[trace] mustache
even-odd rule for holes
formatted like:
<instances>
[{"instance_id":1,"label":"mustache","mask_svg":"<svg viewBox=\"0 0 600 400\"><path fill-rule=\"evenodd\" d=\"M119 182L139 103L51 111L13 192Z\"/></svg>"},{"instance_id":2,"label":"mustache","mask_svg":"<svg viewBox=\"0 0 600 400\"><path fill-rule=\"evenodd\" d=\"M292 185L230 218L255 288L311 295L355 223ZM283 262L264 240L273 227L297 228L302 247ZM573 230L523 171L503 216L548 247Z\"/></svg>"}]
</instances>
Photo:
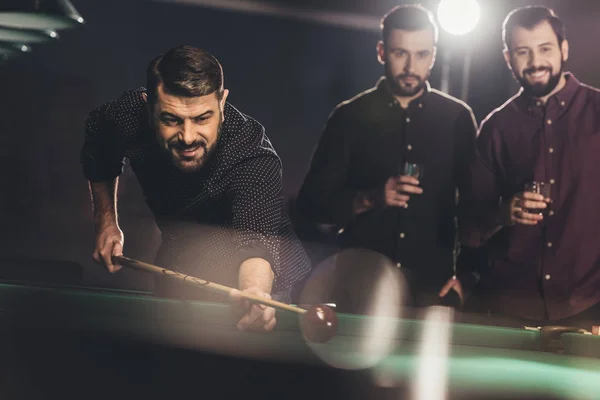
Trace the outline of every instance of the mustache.
<instances>
[{"instance_id":1,"label":"mustache","mask_svg":"<svg viewBox=\"0 0 600 400\"><path fill-rule=\"evenodd\" d=\"M194 149L201 147L206 148L206 144L205 142L200 140L190 143L186 143L179 140L174 140L168 143L168 145L169 149L172 149L184 151Z\"/></svg>"},{"instance_id":2,"label":"mustache","mask_svg":"<svg viewBox=\"0 0 600 400\"><path fill-rule=\"evenodd\" d=\"M528 68L523 71L524 74L532 74L538 72L542 72L546 71L550 72L553 70L549 67L545 66L541 67L532 67Z\"/></svg>"},{"instance_id":3,"label":"mustache","mask_svg":"<svg viewBox=\"0 0 600 400\"><path fill-rule=\"evenodd\" d=\"M412 74L406 73L402 74L400 74L396 76L396 80L400 80L408 78L413 78L419 81L422 81L422 79L420 76Z\"/></svg>"}]
</instances>

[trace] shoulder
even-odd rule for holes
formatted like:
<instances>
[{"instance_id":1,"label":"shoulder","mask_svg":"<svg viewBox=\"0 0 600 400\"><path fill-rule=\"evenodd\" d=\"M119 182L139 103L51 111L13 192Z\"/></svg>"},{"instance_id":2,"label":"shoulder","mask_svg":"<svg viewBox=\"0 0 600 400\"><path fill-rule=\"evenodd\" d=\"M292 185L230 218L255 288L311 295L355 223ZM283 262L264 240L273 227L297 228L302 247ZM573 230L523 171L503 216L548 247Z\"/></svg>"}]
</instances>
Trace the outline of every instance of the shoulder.
<instances>
[{"instance_id":1,"label":"shoulder","mask_svg":"<svg viewBox=\"0 0 600 400\"><path fill-rule=\"evenodd\" d=\"M341 102L335 106L330 116L330 119L337 118L351 118L360 115L372 107L377 97L377 88L373 87L362 92L348 99Z\"/></svg>"},{"instance_id":2,"label":"shoulder","mask_svg":"<svg viewBox=\"0 0 600 400\"><path fill-rule=\"evenodd\" d=\"M597 107L600 107L600 89L590 85L583 83L579 83L579 90L580 94L584 96L588 102L592 104Z\"/></svg>"},{"instance_id":3,"label":"shoulder","mask_svg":"<svg viewBox=\"0 0 600 400\"><path fill-rule=\"evenodd\" d=\"M230 169L241 170L245 168L250 168L256 170L271 168L276 168L281 169L281 161L272 143L267 134L264 126L255 119L240 111L230 103L226 103L224 112L225 118L222 129L222 133L221 137L223 150L222 167L228 170Z\"/></svg>"},{"instance_id":4,"label":"shoulder","mask_svg":"<svg viewBox=\"0 0 600 400\"><path fill-rule=\"evenodd\" d=\"M145 103L141 94L145 92L145 88L139 88L125 91L115 99L104 103L90 112L88 119L88 123L101 121L110 123L124 130L134 130L140 127L145 121L146 118Z\"/></svg>"},{"instance_id":5,"label":"shoulder","mask_svg":"<svg viewBox=\"0 0 600 400\"><path fill-rule=\"evenodd\" d=\"M510 122L514 122L514 119L520 115L520 112L516 103L520 100L520 94L518 93L513 96L500 106L489 113L482 121L479 129L478 136L482 136L485 137L490 135L495 132L503 131Z\"/></svg>"},{"instance_id":6,"label":"shoulder","mask_svg":"<svg viewBox=\"0 0 600 400\"><path fill-rule=\"evenodd\" d=\"M339 103L335 108L337 110L351 110L355 108L360 108L364 106L373 102L377 95L377 89L378 88L374 87L361 92L350 98Z\"/></svg>"},{"instance_id":7,"label":"shoulder","mask_svg":"<svg viewBox=\"0 0 600 400\"><path fill-rule=\"evenodd\" d=\"M430 101L434 107L433 108L437 111L441 111L451 115L449 116L457 116L466 114L471 115L473 114L472 108L465 102L459 99L445 93L437 89L431 88L427 94L429 96L428 101Z\"/></svg>"}]
</instances>

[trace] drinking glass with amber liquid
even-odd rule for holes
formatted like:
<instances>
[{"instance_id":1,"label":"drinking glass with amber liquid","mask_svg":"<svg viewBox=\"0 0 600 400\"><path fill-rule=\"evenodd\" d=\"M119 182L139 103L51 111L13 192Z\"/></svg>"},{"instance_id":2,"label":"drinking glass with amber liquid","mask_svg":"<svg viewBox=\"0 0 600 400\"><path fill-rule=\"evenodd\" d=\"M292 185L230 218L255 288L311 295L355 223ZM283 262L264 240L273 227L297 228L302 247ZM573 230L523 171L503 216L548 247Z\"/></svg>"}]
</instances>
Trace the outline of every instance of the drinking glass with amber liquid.
<instances>
[{"instance_id":1,"label":"drinking glass with amber liquid","mask_svg":"<svg viewBox=\"0 0 600 400\"><path fill-rule=\"evenodd\" d=\"M537 194L541 194L545 199L551 199L551 184L546 182L540 182L534 181L526 184L524 190L525 192L529 192ZM548 216L550 209L550 202L547 202L547 207L542 209L523 209L523 211L529 213L534 214L538 214L544 216Z\"/></svg>"}]
</instances>

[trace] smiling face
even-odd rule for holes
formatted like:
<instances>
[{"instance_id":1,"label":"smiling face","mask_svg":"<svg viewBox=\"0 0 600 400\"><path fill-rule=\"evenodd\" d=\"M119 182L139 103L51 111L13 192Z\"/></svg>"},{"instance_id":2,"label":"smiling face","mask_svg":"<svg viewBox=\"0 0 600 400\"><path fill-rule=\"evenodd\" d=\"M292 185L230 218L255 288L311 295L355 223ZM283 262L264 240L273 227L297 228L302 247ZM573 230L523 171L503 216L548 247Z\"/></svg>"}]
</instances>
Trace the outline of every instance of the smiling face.
<instances>
[{"instance_id":1,"label":"smiling face","mask_svg":"<svg viewBox=\"0 0 600 400\"><path fill-rule=\"evenodd\" d=\"M229 91L224 90L221 98L214 92L208 95L195 97L184 97L173 95L165 91L161 83L157 89L156 103L150 108L151 121L158 143L170 157L174 165L184 172L194 172L200 169L210 157L217 145L224 119L223 109Z\"/></svg>"},{"instance_id":2,"label":"smiling face","mask_svg":"<svg viewBox=\"0 0 600 400\"><path fill-rule=\"evenodd\" d=\"M568 43L566 39L560 44L557 36L550 23L545 21L529 29L518 26L514 28L508 48L504 54L507 62L514 75L525 91L535 97L543 98L559 90L565 84L564 71L564 64L568 58Z\"/></svg>"}]
</instances>

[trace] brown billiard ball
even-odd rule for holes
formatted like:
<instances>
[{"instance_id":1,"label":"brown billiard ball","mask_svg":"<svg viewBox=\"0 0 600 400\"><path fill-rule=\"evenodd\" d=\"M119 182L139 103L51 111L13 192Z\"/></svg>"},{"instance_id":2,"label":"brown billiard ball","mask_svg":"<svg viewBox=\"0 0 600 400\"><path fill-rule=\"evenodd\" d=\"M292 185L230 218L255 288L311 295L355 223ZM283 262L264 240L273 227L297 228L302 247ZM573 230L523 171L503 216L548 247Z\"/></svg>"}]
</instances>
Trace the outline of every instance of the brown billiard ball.
<instances>
[{"instance_id":1,"label":"brown billiard ball","mask_svg":"<svg viewBox=\"0 0 600 400\"><path fill-rule=\"evenodd\" d=\"M321 305L306 307L306 312L302 315L300 323L302 332L307 341L317 343L324 343L329 341L337 333L337 317L334 311L330 307Z\"/></svg>"}]
</instances>

